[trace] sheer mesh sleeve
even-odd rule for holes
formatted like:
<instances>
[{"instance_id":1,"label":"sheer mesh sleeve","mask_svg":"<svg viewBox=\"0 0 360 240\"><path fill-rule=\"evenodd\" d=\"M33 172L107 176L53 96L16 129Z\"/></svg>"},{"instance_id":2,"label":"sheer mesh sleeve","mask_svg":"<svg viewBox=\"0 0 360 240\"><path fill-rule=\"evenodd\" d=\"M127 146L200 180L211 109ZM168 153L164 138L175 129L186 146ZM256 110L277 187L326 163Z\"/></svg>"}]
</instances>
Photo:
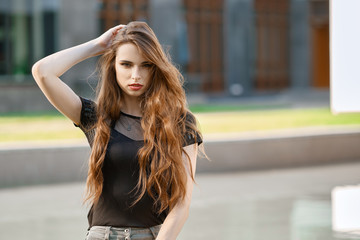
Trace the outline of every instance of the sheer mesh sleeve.
<instances>
[{"instance_id":1,"label":"sheer mesh sleeve","mask_svg":"<svg viewBox=\"0 0 360 240\"><path fill-rule=\"evenodd\" d=\"M78 125L74 123L75 126L80 128L85 134L87 138L90 145L91 147L95 133L95 131L94 124L95 126L97 120L96 115L96 103L91 100L84 98L80 97L82 104L80 119L80 124Z\"/></svg>"},{"instance_id":2,"label":"sheer mesh sleeve","mask_svg":"<svg viewBox=\"0 0 360 240\"><path fill-rule=\"evenodd\" d=\"M183 147L196 143L199 145L203 142L201 137L199 133L194 131L194 130L189 127L189 124L196 124L196 120L193 114L189 112L186 115L186 130L185 137L183 145Z\"/></svg>"}]
</instances>

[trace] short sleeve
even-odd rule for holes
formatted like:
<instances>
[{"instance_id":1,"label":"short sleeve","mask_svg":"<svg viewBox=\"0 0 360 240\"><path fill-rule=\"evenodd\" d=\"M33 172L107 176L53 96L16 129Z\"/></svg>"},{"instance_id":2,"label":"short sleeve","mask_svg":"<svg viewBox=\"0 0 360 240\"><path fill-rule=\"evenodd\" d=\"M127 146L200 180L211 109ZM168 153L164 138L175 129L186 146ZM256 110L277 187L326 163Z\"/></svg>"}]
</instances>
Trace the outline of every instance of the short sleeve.
<instances>
[{"instance_id":1,"label":"short sleeve","mask_svg":"<svg viewBox=\"0 0 360 240\"><path fill-rule=\"evenodd\" d=\"M97 119L96 114L96 103L92 100L80 97L82 105L80 117L80 124L78 125L74 123L75 126L80 128L85 134L90 144L91 146L95 132L95 129L93 128L96 123Z\"/></svg>"},{"instance_id":2,"label":"short sleeve","mask_svg":"<svg viewBox=\"0 0 360 240\"><path fill-rule=\"evenodd\" d=\"M199 145L203 142L201 137L199 133L191 128L190 125L196 125L196 120L192 113L188 112L186 115L186 132L184 138L183 147L197 143Z\"/></svg>"}]
</instances>

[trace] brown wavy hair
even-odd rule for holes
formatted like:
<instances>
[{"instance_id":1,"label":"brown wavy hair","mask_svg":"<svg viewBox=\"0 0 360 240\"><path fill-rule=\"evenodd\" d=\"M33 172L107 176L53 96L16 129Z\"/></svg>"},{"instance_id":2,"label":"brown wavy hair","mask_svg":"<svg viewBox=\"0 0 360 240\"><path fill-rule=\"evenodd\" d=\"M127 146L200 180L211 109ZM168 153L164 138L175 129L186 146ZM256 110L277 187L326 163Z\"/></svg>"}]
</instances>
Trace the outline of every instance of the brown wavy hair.
<instances>
[{"instance_id":1,"label":"brown wavy hair","mask_svg":"<svg viewBox=\"0 0 360 240\"><path fill-rule=\"evenodd\" d=\"M96 132L89 161L89 171L86 185L87 193L85 200L96 204L102 192L103 182L102 167L110 134L110 123L119 119L122 100L121 90L116 80L115 65L116 49L125 42L135 44L146 60L152 63L151 72L151 78L148 89L140 98L140 104L142 112L141 126L144 132L144 146L138 151L138 157L140 169L138 182L136 186L134 205L143 197L146 192L154 199L159 213L165 210L172 209L179 200L184 200L186 193L187 172L182 157L184 153L189 162L191 177L194 182L190 158L182 148L185 138L185 133L191 134L195 139L201 136L196 125L196 121L185 121L191 114L187 108L186 97L183 88L183 78L179 71L171 62L169 55L165 53L151 28L144 22L129 22L117 35L112 45L102 56L99 62L100 78L97 91L97 123L95 124Z\"/></svg>"}]
</instances>

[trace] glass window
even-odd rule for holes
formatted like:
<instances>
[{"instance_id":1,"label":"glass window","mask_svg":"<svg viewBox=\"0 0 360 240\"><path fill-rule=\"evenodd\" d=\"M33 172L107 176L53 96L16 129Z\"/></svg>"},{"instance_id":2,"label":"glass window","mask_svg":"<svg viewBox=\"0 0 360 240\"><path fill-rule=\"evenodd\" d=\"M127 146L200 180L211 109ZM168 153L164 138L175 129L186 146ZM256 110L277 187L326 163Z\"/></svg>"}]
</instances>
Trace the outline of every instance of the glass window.
<instances>
[{"instance_id":1,"label":"glass window","mask_svg":"<svg viewBox=\"0 0 360 240\"><path fill-rule=\"evenodd\" d=\"M58 0L0 0L0 83L23 82L30 80L31 68L34 62L41 58L54 52L56 43L56 35L55 31L56 27L56 14L58 10Z\"/></svg>"}]
</instances>

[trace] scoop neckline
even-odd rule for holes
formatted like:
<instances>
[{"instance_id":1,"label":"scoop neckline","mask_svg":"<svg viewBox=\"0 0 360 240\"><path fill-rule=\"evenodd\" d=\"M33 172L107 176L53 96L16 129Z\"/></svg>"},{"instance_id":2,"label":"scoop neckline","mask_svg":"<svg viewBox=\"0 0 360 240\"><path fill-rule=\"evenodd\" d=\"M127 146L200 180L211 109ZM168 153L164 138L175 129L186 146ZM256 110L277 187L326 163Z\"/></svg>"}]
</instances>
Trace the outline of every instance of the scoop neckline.
<instances>
[{"instance_id":1,"label":"scoop neckline","mask_svg":"<svg viewBox=\"0 0 360 240\"><path fill-rule=\"evenodd\" d=\"M132 141L137 142L144 142L144 140L136 140L129 137L115 129L115 127L112 128L112 129L115 133L124 137Z\"/></svg>"},{"instance_id":2,"label":"scoop neckline","mask_svg":"<svg viewBox=\"0 0 360 240\"><path fill-rule=\"evenodd\" d=\"M121 110L120 112L121 114L128 117L135 119L139 119L139 120L143 117L131 115L123 112Z\"/></svg>"}]
</instances>

